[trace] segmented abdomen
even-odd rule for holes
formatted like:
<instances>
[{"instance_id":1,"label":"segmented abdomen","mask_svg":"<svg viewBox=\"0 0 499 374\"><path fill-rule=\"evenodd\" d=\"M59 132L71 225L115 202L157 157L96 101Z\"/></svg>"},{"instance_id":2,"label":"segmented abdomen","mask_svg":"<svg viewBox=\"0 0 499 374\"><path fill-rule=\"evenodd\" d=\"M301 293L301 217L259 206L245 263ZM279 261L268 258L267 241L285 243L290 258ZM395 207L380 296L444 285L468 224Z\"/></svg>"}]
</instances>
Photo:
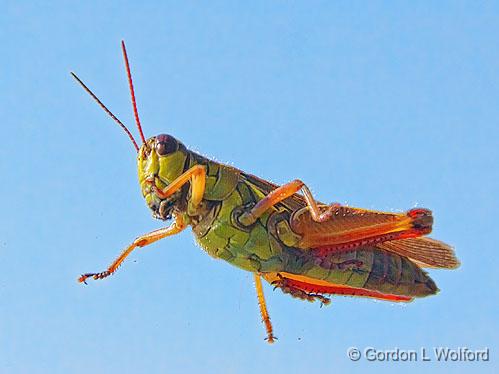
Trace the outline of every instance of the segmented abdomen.
<instances>
[{"instance_id":1,"label":"segmented abdomen","mask_svg":"<svg viewBox=\"0 0 499 374\"><path fill-rule=\"evenodd\" d=\"M285 271L334 284L367 289L378 291L382 293L415 297L422 297L435 294L438 290L434 282L423 270L406 258L401 256L372 247L364 247L355 251L319 256L314 255L313 251L306 251L295 249L290 249Z\"/></svg>"}]
</instances>

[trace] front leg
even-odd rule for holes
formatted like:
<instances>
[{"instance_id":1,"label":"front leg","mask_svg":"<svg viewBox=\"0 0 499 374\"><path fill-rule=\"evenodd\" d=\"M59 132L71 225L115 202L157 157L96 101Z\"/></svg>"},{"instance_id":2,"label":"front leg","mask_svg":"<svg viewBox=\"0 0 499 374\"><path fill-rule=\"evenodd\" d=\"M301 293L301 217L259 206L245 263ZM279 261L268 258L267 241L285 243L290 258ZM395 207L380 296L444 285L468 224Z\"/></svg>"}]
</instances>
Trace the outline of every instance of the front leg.
<instances>
[{"instance_id":1,"label":"front leg","mask_svg":"<svg viewBox=\"0 0 499 374\"><path fill-rule=\"evenodd\" d=\"M163 189L155 189L155 193L162 199L167 199L176 192L184 185L190 181L191 185L191 197L188 202L188 213L193 213L201 202L204 195L206 182L206 171L205 166L199 164L192 167L174 180L173 182Z\"/></svg>"},{"instance_id":2,"label":"front leg","mask_svg":"<svg viewBox=\"0 0 499 374\"><path fill-rule=\"evenodd\" d=\"M133 243L126 248L122 253L105 271L98 273L87 273L82 275L78 280L80 282L86 283L86 279L90 277L94 279L102 279L114 273L129 254L137 247L143 247L151 244L168 236L174 235L182 231L187 227L181 215L175 215L172 224L168 227L159 229L143 235L135 239Z\"/></svg>"}]
</instances>

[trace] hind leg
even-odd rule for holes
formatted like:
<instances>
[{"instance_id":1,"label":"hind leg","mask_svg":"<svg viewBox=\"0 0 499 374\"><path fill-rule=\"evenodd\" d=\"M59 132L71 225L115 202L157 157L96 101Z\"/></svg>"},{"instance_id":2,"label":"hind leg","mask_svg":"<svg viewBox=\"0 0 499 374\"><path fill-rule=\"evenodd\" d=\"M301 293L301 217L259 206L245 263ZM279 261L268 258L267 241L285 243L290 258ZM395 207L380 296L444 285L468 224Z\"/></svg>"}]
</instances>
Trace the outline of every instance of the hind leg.
<instances>
[{"instance_id":1,"label":"hind leg","mask_svg":"<svg viewBox=\"0 0 499 374\"><path fill-rule=\"evenodd\" d=\"M282 279L286 281L284 285L291 291L297 292L297 298L304 293L310 293L313 295L319 295L323 297L324 294L329 295L355 296L366 297L395 302L409 302L413 300L413 296L409 296L390 294L386 294L378 291L331 283L293 274L284 272L280 273L265 273L261 275L271 284L275 281L279 281ZM285 293L293 294L284 290Z\"/></svg>"},{"instance_id":2,"label":"hind leg","mask_svg":"<svg viewBox=\"0 0 499 374\"><path fill-rule=\"evenodd\" d=\"M331 300L319 293L308 292L305 290L295 285L288 279L284 277L277 273L277 278L270 283L276 288L280 288L283 293L288 294L296 298L309 301L309 302L320 301L321 305L330 305Z\"/></svg>"}]
</instances>

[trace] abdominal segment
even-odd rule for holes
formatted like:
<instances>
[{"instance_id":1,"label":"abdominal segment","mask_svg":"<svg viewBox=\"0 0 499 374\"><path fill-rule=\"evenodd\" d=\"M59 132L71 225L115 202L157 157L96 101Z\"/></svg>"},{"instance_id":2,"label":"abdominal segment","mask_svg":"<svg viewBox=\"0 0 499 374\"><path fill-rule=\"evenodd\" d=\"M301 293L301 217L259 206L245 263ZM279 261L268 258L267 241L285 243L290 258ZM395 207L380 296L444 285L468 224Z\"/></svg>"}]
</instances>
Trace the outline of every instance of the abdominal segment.
<instances>
[{"instance_id":1,"label":"abdominal segment","mask_svg":"<svg viewBox=\"0 0 499 374\"><path fill-rule=\"evenodd\" d=\"M422 297L435 294L438 290L432 279L418 266L406 258L374 247L367 247L354 251L317 256L311 251L307 252L295 250L287 251L289 256L284 262L284 267L280 275L291 279L299 287L311 292L364 296L397 301L408 301L415 297ZM394 295L403 297L391 297L386 295Z\"/></svg>"}]
</instances>

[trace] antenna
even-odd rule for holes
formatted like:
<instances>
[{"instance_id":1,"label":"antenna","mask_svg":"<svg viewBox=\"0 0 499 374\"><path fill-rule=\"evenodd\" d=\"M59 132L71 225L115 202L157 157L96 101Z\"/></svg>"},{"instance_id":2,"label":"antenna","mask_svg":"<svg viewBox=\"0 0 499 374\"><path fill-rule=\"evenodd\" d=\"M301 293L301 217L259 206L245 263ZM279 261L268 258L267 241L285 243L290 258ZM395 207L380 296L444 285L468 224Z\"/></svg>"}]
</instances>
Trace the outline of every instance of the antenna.
<instances>
[{"instance_id":1,"label":"antenna","mask_svg":"<svg viewBox=\"0 0 499 374\"><path fill-rule=\"evenodd\" d=\"M121 42L122 50L126 68L129 85L131 97L135 119L143 144L146 144L146 140L143 133L138 113L135 96L132 78L129 62L124 41L122 40Z\"/></svg>"},{"instance_id":2,"label":"antenna","mask_svg":"<svg viewBox=\"0 0 499 374\"><path fill-rule=\"evenodd\" d=\"M136 142L131 133L125 125L107 108L89 88L78 78L75 73L71 72L70 72L73 77L84 89L99 105L125 132L129 137L133 144L137 152L139 151L139 148ZM143 140L143 136L141 131L142 138Z\"/></svg>"}]
</instances>

